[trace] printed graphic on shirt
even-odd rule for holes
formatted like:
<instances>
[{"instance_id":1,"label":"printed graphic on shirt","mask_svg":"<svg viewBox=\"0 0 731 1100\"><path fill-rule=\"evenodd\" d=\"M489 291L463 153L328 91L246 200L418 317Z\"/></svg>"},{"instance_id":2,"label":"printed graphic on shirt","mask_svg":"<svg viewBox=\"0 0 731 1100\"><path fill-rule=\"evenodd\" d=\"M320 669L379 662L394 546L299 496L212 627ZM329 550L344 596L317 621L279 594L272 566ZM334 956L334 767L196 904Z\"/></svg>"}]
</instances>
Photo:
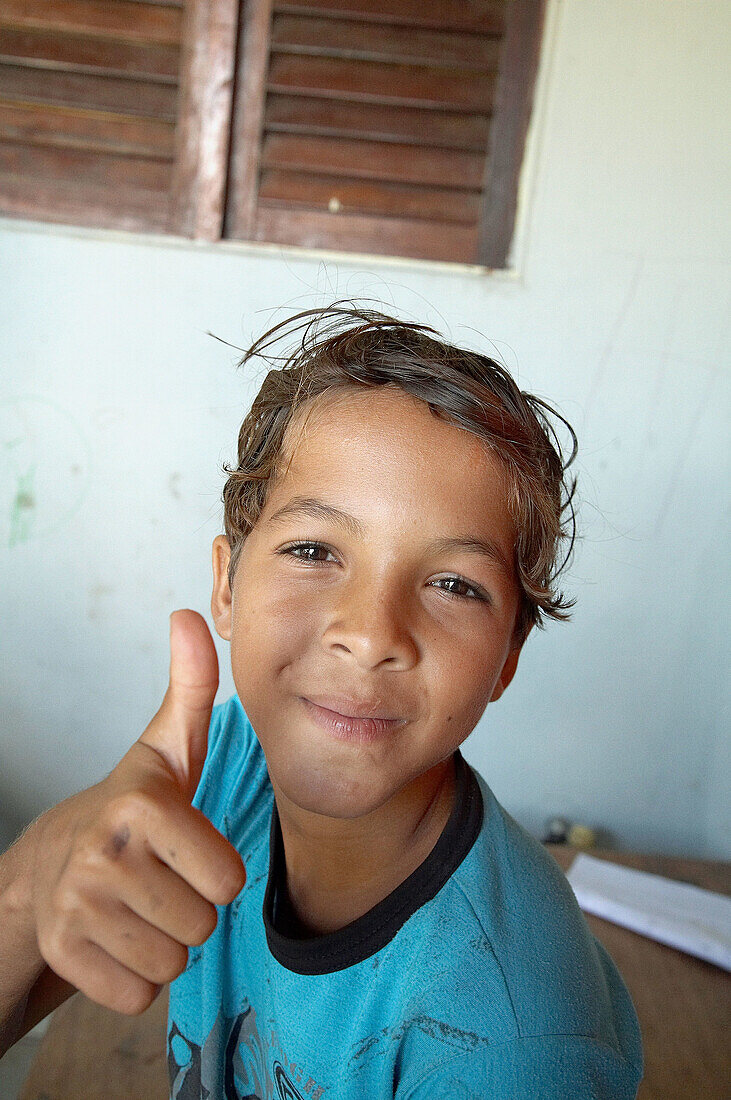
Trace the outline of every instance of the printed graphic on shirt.
<instances>
[{"instance_id":1,"label":"printed graphic on shirt","mask_svg":"<svg viewBox=\"0 0 731 1100\"><path fill-rule=\"evenodd\" d=\"M172 1100L235 1100L320 1100L325 1091L313 1078L303 1073L301 1067L294 1064L285 1069L280 1045L273 1033L271 1042L267 1042L258 1032L254 1010L250 1007L234 1017L227 1017L221 1009L202 1047L185 1036L173 1021L168 1037L168 1070ZM270 1064L267 1053L272 1055Z\"/></svg>"}]
</instances>

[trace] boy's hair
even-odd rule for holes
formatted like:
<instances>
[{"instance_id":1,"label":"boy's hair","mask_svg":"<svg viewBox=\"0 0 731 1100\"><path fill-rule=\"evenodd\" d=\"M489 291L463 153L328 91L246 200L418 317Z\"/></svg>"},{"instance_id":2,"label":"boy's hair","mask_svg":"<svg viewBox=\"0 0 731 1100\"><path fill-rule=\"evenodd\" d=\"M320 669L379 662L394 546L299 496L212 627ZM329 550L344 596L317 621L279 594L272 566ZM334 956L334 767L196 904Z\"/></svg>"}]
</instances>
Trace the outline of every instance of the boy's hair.
<instances>
[{"instance_id":1,"label":"boy's hair","mask_svg":"<svg viewBox=\"0 0 731 1100\"><path fill-rule=\"evenodd\" d=\"M231 586L244 541L265 507L269 492L280 476L279 459L286 452L287 428L304 403L323 394L344 393L387 385L396 386L426 403L434 416L474 433L502 461L509 477L508 507L517 532L513 563L522 596L514 633L521 644L534 624L543 629L543 618L567 619L575 600L567 600L553 585L569 560L577 537L574 506L575 478L569 481L565 473L577 454L577 438L570 424L543 400L520 390L506 369L489 357L448 343L430 326L400 321L382 313L337 302L328 307L301 312L268 330L245 353L238 366L257 356L283 365L269 371L238 433L238 467L222 466L228 477L223 492L225 533L231 548L228 576ZM564 461L558 437L546 414L559 418L570 434L572 445L570 457ZM283 338L303 330L300 342L288 355L276 356L269 350ZM569 546L561 564L557 565L559 545L569 539Z\"/></svg>"}]
</instances>

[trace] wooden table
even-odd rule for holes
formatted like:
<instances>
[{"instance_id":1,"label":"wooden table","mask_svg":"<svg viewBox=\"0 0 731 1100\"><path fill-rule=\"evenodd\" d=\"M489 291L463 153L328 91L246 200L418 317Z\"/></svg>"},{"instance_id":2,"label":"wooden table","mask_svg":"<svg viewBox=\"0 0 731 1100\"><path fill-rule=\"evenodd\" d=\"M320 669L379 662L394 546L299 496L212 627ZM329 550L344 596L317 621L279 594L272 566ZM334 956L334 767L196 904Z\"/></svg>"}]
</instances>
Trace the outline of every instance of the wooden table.
<instances>
[{"instance_id":1,"label":"wooden table","mask_svg":"<svg viewBox=\"0 0 731 1100\"><path fill-rule=\"evenodd\" d=\"M588 923L616 962L631 993L642 1028L646 1070L638 1095L639 1100L727 1100L731 1095L731 1059L729 1055L731 1014L731 976L718 967L588 914ZM18 1100L147 1100L167 1100L166 1039L167 992L166 988L143 1015L129 1018L93 1004L79 992L56 1011ZM592 855L731 895L731 864L595 850ZM562 846L547 846L565 872L569 867L577 850Z\"/></svg>"}]
</instances>

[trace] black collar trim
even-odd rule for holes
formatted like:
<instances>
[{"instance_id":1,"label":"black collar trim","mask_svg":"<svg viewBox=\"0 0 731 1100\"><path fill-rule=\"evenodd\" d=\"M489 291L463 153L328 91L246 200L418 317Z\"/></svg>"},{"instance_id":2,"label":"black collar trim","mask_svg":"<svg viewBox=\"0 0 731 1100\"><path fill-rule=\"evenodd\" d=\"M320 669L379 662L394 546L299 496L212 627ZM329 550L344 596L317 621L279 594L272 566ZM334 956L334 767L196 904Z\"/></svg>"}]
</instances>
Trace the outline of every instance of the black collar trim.
<instances>
[{"instance_id":1,"label":"black collar trim","mask_svg":"<svg viewBox=\"0 0 731 1100\"><path fill-rule=\"evenodd\" d=\"M484 808L482 794L474 773L457 748L455 752L456 794L451 815L436 845L423 863L389 895L366 913L346 926L331 933L301 938L288 935L286 876L283 841L276 800L273 804L270 832L270 856L268 881L262 909L267 942L274 959L291 971L305 975L334 973L360 963L387 945L409 917L438 893L471 849L482 827Z\"/></svg>"}]
</instances>

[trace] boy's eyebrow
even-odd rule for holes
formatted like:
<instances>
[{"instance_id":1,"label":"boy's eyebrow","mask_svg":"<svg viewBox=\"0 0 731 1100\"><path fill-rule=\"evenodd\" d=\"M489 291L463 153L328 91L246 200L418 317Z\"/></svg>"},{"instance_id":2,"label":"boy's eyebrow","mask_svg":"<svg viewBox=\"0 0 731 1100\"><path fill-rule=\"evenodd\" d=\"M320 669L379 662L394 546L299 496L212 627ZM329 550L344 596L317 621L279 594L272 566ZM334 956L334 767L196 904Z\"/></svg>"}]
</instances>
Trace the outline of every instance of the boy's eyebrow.
<instances>
[{"instance_id":1,"label":"boy's eyebrow","mask_svg":"<svg viewBox=\"0 0 731 1100\"><path fill-rule=\"evenodd\" d=\"M291 516L304 516L333 521L344 527L352 537L364 540L367 533L363 524L353 515L316 498L296 496L268 517L267 525ZM512 569L499 545L489 539L466 535L445 537L434 539L428 547L436 553L459 551L476 554L487 558L501 569L507 577L512 577Z\"/></svg>"}]
</instances>

